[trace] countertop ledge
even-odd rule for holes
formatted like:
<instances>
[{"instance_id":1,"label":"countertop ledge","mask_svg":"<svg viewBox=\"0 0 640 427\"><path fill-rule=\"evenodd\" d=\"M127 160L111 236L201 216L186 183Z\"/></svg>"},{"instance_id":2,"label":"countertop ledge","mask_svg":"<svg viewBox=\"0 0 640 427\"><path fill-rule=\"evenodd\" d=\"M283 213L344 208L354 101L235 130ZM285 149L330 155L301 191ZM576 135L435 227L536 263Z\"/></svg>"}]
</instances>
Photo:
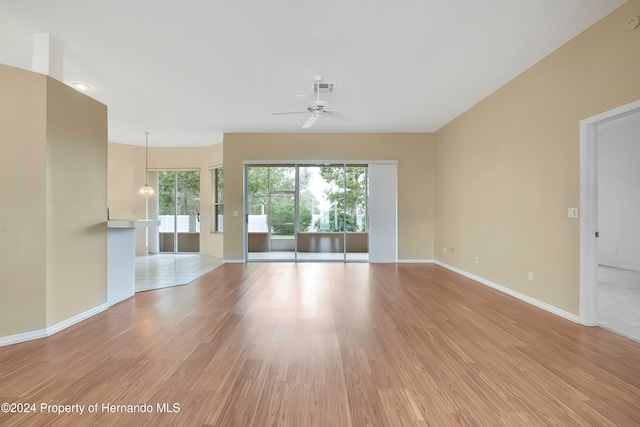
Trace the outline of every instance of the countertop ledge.
<instances>
[{"instance_id":1,"label":"countertop ledge","mask_svg":"<svg viewBox=\"0 0 640 427\"><path fill-rule=\"evenodd\" d=\"M156 226L160 226L161 223L160 220L135 220L113 219L109 219L107 223L108 228L136 228Z\"/></svg>"}]
</instances>

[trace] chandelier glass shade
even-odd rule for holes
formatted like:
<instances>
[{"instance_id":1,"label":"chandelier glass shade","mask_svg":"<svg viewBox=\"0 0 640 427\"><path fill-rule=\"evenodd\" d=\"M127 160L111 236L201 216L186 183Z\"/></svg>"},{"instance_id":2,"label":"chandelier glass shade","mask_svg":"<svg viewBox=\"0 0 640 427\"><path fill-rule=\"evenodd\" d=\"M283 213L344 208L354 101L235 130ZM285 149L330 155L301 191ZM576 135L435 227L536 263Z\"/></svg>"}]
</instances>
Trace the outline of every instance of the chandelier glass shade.
<instances>
[{"instance_id":1,"label":"chandelier glass shade","mask_svg":"<svg viewBox=\"0 0 640 427\"><path fill-rule=\"evenodd\" d=\"M137 193L141 196L147 198L153 197L156 193L152 187L148 183L148 136L149 132L145 132L145 182L144 186L139 189Z\"/></svg>"},{"instance_id":2,"label":"chandelier glass shade","mask_svg":"<svg viewBox=\"0 0 640 427\"><path fill-rule=\"evenodd\" d=\"M153 197L156 193L152 187L147 183L145 183L145 185L138 190L138 194L146 198L148 198Z\"/></svg>"}]
</instances>

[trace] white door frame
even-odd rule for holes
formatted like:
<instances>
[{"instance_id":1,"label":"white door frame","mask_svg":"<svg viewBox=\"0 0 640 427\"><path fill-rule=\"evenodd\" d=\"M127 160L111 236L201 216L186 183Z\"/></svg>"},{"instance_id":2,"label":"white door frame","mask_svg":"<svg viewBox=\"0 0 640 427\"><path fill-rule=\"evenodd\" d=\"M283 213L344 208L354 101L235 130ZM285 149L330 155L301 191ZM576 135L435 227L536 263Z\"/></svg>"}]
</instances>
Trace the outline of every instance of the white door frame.
<instances>
[{"instance_id":1,"label":"white door frame","mask_svg":"<svg viewBox=\"0 0 640 427\"><path fill-rule=\"evenodd\" d=\"M598 156L597 145L598 139L597 126L602 124L640 111L640 100L639 100L580 121L580 264L580 295L579 318L581 324L589 326L597 326L598 322L597 316L598 310L597 298L598 294L598 246L595 234L598 230Z\"/></svg>"}]
</instances>

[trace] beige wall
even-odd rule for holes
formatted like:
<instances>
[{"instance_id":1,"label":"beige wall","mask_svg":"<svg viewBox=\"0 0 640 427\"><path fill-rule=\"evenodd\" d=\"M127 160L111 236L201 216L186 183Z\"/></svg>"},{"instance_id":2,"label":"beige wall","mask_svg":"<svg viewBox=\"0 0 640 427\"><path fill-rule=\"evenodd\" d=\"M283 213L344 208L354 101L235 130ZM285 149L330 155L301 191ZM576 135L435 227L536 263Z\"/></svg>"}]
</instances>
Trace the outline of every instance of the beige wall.
<instances>
[{"instance_id":1,"label":"beige wall","mask_svg":"<svg viewBox=\"0 0 640 427\"><path fill-rule=\"evenodd\" d=\"M0 65L0 144L3 150L0 159L0 235L2 242L0 251L0 337L42 330L105 303L107 286L106 227L106 107L68 87L43 75Z\"/></svg>"},{"instance_id":2,"label":"beige wall","mask_svg":"<svg viewBox=\"0 0 640 427\"><path fill-rule=\"evenodd\" d=\"M640 99L640 31L626 32L625 24L629 18L640 14L640 0L632 0L627 3L436 133L435 255L437 259L574 314L579 314L579 220L567 219L567 207L579 207L579 121L621 105ZM528 281L528 270L534 273L534 281ZM442 248L449 248L446 256ZM473 263L477 255L479 264Z\"/></svg>"},{"instance_id":3,"label":"beige wall","mask_svg":"<svg viewBox=\"0 0 640 427\"><path fill-rule=\"evenodd\" d=\"M146 199L136 193L145 184L145 147L109 142L108 147L108 197L107 202L109 209L110 219L146 219ZM146 255L146 229L136 229L136 255ZM145 135L141 133L141 139Z\"/></svg>"},{"instance_id":4,"label":"beige wall","mask_svg":"<svg viewBox=\"0 0 640 427\"><path fill-rule=\"evenodd\" d=\"M145 206L144 199L137 194L138 189L143 186L145 179L145 147L108 142L108 205L111 219L139 219L145 217Z\"/></svg>"},{"instance_id":5,"label":"beige wall","mask_svg":"<svg viewBox=\"0 0 640 427\"><path fill-rule=\"evenodd\" d=\"M0 337L41 329L46 326L46 200L44 196L46 189L45 145L46 137L46 80L45 76L0 65L0 146L2 150L0 157L0 254Z\"/></svg>"},{"instance_id":6,"label":"beige wall","mask_svg":"<svg viewBox=\"0 0 640 427\"><path fill-rule=\"evenodd\" d=\"M47 139L46 143L47 197L47 326L54 325L107 302L107 231L106 227L107 173L107 106L55 80L48 78L47 83Z\"/></svg>"},{"instance_id":7,"label":"beige wall","mask_svg":"<svg viewBox=\"0 0 640 427\"><path fill-rule=\"evenodd\" d=\"M289 133L285 134L267 133L226 133L224 139L225 206L224 258L230 260L243 260L243 161L288 160L398 160L398 171L399 259L433 259L433 218L434 146L432 134L388 133L367 134L363 133L337 134L323 133ZM232 216L233 211L239 211L239 217Z\"/></svg>"},{"instance_id":8,"label":"beige wall","mask_svg":"<svg viewBox=\"0 0 640 427\"><path fill-rule=\"evenodd\" d=\"M201 222L200 245L200 253L222 257L222 235L210 232L211 179L209 168L222 164L222 144L216 144L208 147L150 147L148 165L150 170L165 170L196 169L201 171L200 191L201 203L200 218ZM145 183L145 148L141 147L109 142L109 177L108 202L111 218L134 219L140 219L145 217L145 199L137 195L137 190ZM144 229L138 229L136 236L136 255L144 255L146 250Z\"/></svg>"}]
</instances>

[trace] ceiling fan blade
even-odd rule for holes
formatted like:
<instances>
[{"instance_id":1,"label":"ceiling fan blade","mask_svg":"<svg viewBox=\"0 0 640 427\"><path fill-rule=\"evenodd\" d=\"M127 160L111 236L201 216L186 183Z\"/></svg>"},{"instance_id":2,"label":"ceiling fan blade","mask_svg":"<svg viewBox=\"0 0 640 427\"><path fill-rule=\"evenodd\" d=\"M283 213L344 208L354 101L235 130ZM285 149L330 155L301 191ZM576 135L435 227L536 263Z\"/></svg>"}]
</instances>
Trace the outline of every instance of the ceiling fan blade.
<instances>
[{"instance_id":1,"label":"ceiling fan blade","mask_svg":"<svg viewBox=\"0 0 640 427\"><path fill-rule=\"evenodd\" d=\"M331 117L340 120L350 120L353 118L352 117L347 115L330 110L325 110L325 113Z\"/></svg>"},{"instance_id":2,"label":"ceiling fan blade","mask_svg":"<svg viewBox=\"0 0 640 427\"><path fill-rule=\"evenodd\" d=\"M311 127L320 116L319 114L314 114L303 124L302 128L307 128Z\"/></svg>"},{"instance_id":3,"label":"ceiling fan blade","mask_svg":"<svg viewBox=\"0 0 640 427\"><path fill-rule=\"evenodd\" d=\"M346 100L348 101L343 101L335 103L331 103L330 106L331 107L335 107L337 105L349 104L355 102L351 100ZM329 105L326 106L329 107Z\"/></svg>"},{"instance_id":4,"label":"ceiling fan blade","mask_svg":"<svg viewBox=\"0 0 640 427\"><path fill-rule=\"evenodd\" d=\"M274 115L280 115L297 114L307 114L310 112L308 111L297 111L295 112L275 112L271 114Z\"/></svg>"},{"instance_id":5,"label":"ceiling fan blade","mask_svg":"<svg viewBox=\"0 0 640 427\"><path fill-rule=\"evenodd\" d=\"M309 95L299 95L301 94L297 95L297 96L300 101L308 107L314 110L317 109L317 106Z\"/></svg>"}]
</instances>

